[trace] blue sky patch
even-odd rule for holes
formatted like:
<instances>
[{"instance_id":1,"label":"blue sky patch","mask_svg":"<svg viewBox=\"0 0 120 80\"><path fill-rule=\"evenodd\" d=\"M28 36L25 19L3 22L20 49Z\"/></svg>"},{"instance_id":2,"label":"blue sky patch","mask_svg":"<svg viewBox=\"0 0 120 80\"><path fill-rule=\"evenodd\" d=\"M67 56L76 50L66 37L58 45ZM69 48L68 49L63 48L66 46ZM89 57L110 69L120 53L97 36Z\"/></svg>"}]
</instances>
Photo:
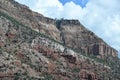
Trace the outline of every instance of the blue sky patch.
<instances>
[{"instance_id":1,"label":"blue sky patch","mask_svg":"<svg viewBox=\"0 0 120 80\"><path fill-rule=\"evenodd\" d=\"M63 5L67 3L68 2L72 1L76 4L81 6L83 9L85 7L89 0L59 0Z\"/></svg>"}]
</instances>

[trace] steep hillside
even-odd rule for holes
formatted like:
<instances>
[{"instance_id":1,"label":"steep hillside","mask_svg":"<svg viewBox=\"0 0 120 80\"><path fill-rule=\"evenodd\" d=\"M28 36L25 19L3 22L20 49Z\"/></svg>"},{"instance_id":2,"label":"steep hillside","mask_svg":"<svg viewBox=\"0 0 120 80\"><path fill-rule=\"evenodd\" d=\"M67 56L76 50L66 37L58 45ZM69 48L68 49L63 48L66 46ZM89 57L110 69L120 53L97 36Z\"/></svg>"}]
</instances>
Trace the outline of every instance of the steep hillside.
<instances>
[{"instance_id":1,"label":"steep hillside","mask_svg":"<svg viewBox=\"0 0 120 80\"><path fill-rule=\"evenodd\" d=\"M56 26L59 26L60 33L62 38L62 40L66 46L68 46L79 51L80 52L81 52L87 55L95 55L95 56L99 55L99 57L104 56L112 55L112 56L116 57L118 56L117 51L108 45L101 39L98 37L92 32L88 30L77 20L61 20L63 19L59 20L56 22L60 24Z\"/></svg>"},{"instance_id":2,"label":"steep hillside","mask_svg":"<svg viewBox=\"0 0 120 80\"><path fill-rule=\"evenodd\" d=\"M0 3L1 4L0 7L1 7L0 10L1 11L11 16L15 19L20 22L24 25L27 26L36 31L44 34L50 37L51 37L57 41L64 43L65 46L68 46L77 50L77 51L81 51L83 53L87 55L87 54L100 55L100 57L109 55L118 56L117 51L106 44L103 40L98 37L92 32L88 30L77 20L56 20L46 17L43 16L43 15L36 13L32 11L27 7L24 5L19 4L13 0L1 0ZM58 28L59 26L59 30Z\"/></svg>"},{"instance_id":3,"label":"steep hillside","mask_svg":"<svg viewBox=\"0 0 120 80\"><path fill-rule=\"evenodd\" d=\"M43 15L36 13L32 11L27 7L18 3L13 0L0 0L0 79L3 80L120 80L120 71L119 73L120 65L120 61L117 56L117 51L108 45L101 39L94 34L94 33L88 30L82 25L80 23L78 20L66 20L62 19L60 20L56 20L49 18L43 16Z\"/></svg>"}]
</instances>

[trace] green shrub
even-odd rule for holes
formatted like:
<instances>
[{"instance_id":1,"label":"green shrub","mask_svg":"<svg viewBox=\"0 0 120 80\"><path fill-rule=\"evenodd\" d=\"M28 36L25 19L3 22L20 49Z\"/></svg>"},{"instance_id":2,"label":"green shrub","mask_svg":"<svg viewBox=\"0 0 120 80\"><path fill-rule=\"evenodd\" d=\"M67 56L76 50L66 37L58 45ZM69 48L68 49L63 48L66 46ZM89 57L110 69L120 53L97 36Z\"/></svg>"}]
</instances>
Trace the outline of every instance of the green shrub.
<instances>
[{"instance_id":1,"label":"green shrub","mask_svg":"<svg viewBox=\"0 0 120 80\"><path fill-rule=\"evenodd\" d=\"M46 75L45 76L45 80L55 80L52 75L48 74Z\"/></svg>"}]
</instances>

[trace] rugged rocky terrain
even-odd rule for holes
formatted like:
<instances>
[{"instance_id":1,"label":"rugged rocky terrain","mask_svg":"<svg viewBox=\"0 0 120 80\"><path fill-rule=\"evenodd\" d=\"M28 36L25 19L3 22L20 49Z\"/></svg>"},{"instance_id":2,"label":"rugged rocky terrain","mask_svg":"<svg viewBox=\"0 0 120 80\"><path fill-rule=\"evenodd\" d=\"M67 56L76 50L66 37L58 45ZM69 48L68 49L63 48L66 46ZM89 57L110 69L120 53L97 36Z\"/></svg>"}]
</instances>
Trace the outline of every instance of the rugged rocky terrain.
<instances>
[{"instance_id":1,"label":"rugged rocky terrain","mask_svg":"<svg viewBox=\"0 0 120 80\"><path fill-rule=\"evenodd\" d=\"M72 20L62 19L58 20L49 18L44 16L41 14L32 11L27 7L24 5L18 3L13 0L0 0L0 79L3 80L120 80L120 71L119 73L120 65L120 61L117 56L118 56L117 50L114 49L105 43L102 39L98 37L92 32L87 29L77 20Z\"/></svg>"}]
</instances>

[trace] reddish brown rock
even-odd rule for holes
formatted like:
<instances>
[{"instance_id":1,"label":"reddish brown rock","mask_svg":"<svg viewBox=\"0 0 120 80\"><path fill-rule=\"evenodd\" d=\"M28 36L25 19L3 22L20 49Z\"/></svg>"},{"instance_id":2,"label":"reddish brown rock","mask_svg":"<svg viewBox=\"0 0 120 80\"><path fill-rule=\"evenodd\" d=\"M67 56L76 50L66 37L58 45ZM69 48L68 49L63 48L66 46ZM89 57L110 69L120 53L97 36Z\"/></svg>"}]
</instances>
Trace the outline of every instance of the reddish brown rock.
<instances>
[{"instance_id":1,"label":"reddish brown rock","mask_svg":"<svg viewBox=\"0 0 120 80\"><path fill-rule=\"evenodd\" d=\"M60 55L66 58L70 63L74 63L75 65L76 59L77 58L71 55Z\"/></svg>"},{"instance_id":2,"label":"reddish brown rock","mask_svg":"<svg viewBox=\"0 0 120 80\"><path fill-rule=\"evenodd\" d=\"M103 40L98 37L92 32L87 29L77 20L66 20L62 19L57 22L60 22L56 24L57 20L52 19L44 16L41 14L39 14L30 10L27 6L18 4L18 3L13 0L1 0L1 4L0 6L3 8L0 8L0 12L1 11L5 13L8 14L13 17L20 22L34 30L38 32L40 32L47 35L47 36L51 37L56 40L60 42L64 43L64 46L65 45L78 50L79 51L87 55L87 54L98 55L114 55L112 56L117 57L118 53L116 50L106 44ZM5 7L5 11L4 9ZM10 36L11 38L11 35Z\"/></svg>"},{"instance_id":3,"label":"reddish brown rock","mask_svg":"<svg viewBox=\"0 0 120 80\"><path fill-rule=\"evenodd\" d=\"M80 78L83 80L98 80L96 74L92 72L85 70L81 70L79 74L80 74Z\"/></svg>"},{"instance_id":4,"label":"reddish brown rock","mask_svg":"<svg viewBox=\"0 0 120 80\"><path fill-rule=\"evenodd\" d=\"M10 79L11 77L18 78L18 77L22 80L27 79L31 79L42 80L40 79L49 80L47 79L54 80L101 80L120 80L119 75L119 71L120 67L119 63L119 59L117 59L117 51L111 47L106 44L103 40L98 37L92 32L88 30L77 20L63 20L65 19L60 20L60 21L49 18L37 13L32 11L27 7L18 3L13 0L0 0L0 47L1 45L0 54L0 77ZM88 55L94 55L98 57L98 58L93 58L90 56L84 56L79 53L82 53ZM13 75L9 75L8 71L12 70L16 73ZM97 59L100 58L105 59L105 61L100 59ZM74 51L73 49L77 50L78 51ZM13 39L13 41L10 40ZM4 44L1 43L3 42Z\"/></svg>"},{"instance_id":5,"label":"reddish brown rock","mask_svg":"<svg viewBox=\"0 0 120 80\"><path fill-rule=\"evenodd\" d=\"M4 46L4 42L2 41L0 41L0 47L3 47Z\"/></svg>"},{"instance_id":6,"label":"reddish brown rock","mask_svg":"<svg viewBox=\"0 0 120 80\"><path fill-rule=\"evenodd\" d=\"M105 55L105 56L109 55L113 55L115 57L119 56L118 55L118 54L117 50L116 50L108 45L101 39L98 37L92 32L88 30L82 25L80 23L78 20L62 20L61 22L60 29L62 36L61 34L62 39L65 44L66 45L75 49L76 49L81 52L87 55Z\"/></svg>"}]
</instances>

